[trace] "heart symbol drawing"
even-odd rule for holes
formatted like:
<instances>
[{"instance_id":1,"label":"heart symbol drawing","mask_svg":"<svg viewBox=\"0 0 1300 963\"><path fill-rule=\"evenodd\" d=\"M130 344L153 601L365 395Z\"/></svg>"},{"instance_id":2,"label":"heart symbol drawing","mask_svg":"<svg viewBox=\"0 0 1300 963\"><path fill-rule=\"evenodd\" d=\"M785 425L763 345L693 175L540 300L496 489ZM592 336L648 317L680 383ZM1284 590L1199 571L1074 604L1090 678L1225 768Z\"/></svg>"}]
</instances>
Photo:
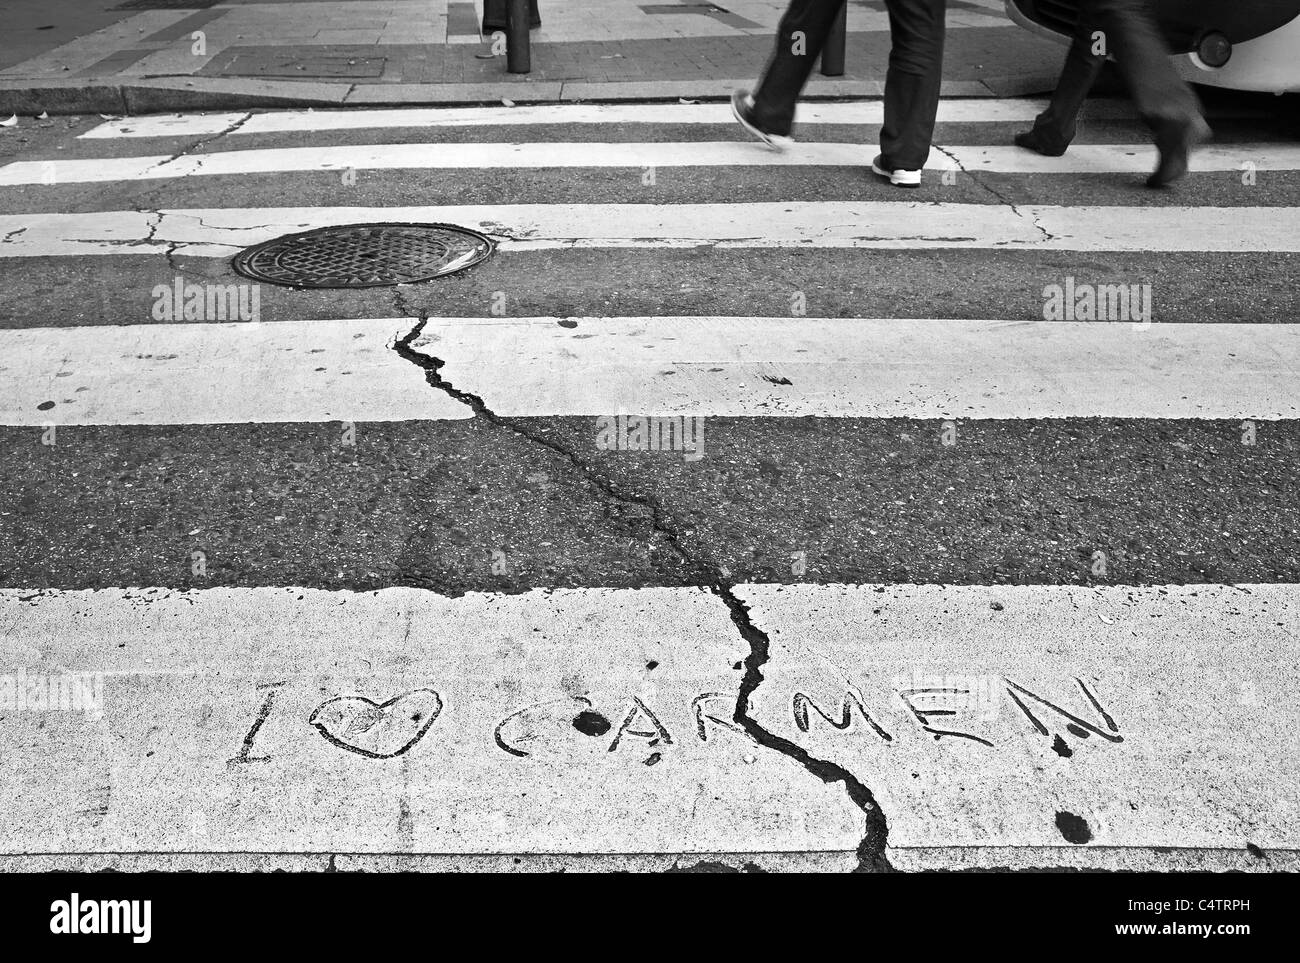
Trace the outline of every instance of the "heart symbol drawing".
<instances>
[{"instance_id":1,"label":"heart symbol drawing","mask_svg":"<svg viewBox=\"0 0 1300 963\"><path fill-rule=\"evenodd\" d=\"M342 696L329 699L314 710L308 720L326 740L341 748L370 758L393 758L406 752L422 738L440 715L443 703L438 693L430 689L417 689L380 703L361 696Z\"/></svg>"}]
</instances>

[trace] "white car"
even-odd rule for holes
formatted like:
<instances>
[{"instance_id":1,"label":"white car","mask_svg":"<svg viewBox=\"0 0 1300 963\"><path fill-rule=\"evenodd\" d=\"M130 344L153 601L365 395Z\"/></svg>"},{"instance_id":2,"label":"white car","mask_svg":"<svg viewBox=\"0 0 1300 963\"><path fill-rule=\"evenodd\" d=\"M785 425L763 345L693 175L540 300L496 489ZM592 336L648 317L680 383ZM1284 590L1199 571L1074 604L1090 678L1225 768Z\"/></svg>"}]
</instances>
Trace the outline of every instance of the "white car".
<instances>
[{"instance_id":1,"label":"white car","mask_svg":"<svg viewBox=\"0 0 1300 963\"><path fill-rule=\"evenodd\" d=\"M1300 91L1300 0L1155 0L1153 10L1182 77L1191 82L1238 90L1280 93ZM1066 44L1072 39L1079 6L1078 0L1005 0L1007 15L1018 25Z\"/></svg>"}]
</instances>

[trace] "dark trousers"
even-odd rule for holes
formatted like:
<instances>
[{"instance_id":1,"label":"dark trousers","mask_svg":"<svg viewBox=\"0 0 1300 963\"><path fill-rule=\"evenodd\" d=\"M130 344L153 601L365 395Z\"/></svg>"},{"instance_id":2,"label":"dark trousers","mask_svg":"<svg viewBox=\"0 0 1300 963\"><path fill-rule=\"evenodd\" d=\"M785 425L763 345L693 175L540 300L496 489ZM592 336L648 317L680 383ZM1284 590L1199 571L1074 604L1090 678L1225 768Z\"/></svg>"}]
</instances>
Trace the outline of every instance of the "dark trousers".
<instances>
[{"instance_id":1,"label":"dark trousers","mask_svg":"<svg viewBox=\"0 0 1300 963\"><path fill-rule=\"evenodd\" d=\"M1180 79L1169 60L1169 52L1145 0L1082 0L1077 30L1055 91L1047 109L1036 120L1034 127L1051 139L1066 145L1075 135L1077 114L1102 68L1107 53L1112 56L1141 118L1154 131L1170 123L1185 123L1199 116L1199 106L1189 86ZM1094 53L1097 32L1104 43L1104 53Z\"/></svg>"},{"instance_id":2,"label":"dark trousers","mask_svg":"<svg viewBox=\"0 0 1300 963\"><path fill-rule=\"evenodd\" d=\"M495 30L507 30L507 0L485 0L482 28L485 34ZM541 23L537 0L529 0L529 12L530 28L539 27Z\"/></svg>"},{"instance_id":3,"label":"dark trousers","mask_svg":"<svg viewBox=\"0 0 1300 963\"><path fill-rule=\"evenodd\" d=\"M946 0L886 0L890 20L892 44L886 78L881 148L885 168L922 169L929 153L940 91L946 7ZM756 121L769 132L788 136L792 128L796 103L845 0L792 0L778 27L776 48L754 93Z\"/></svg>"}]
</instances>

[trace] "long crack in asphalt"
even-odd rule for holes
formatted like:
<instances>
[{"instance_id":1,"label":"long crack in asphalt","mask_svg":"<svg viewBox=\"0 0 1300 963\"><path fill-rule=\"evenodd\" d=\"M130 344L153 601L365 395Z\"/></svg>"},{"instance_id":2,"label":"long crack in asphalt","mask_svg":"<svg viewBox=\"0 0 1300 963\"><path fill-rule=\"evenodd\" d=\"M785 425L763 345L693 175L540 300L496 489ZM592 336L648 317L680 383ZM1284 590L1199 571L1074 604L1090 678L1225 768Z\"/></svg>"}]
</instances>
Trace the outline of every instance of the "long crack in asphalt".
<instances>
[{"instance_id":1,"label":"long crack in asphalt","mask_svg":"<svg viewBox=\"0 0 1300 963\"><path fill-rule=\"evenodd\" d=\"M188 146L159 161L144 172L146 176L150 173L173 163L181 158L200 150L207 145L223 138L236 131L251 119L255 113L251 111L247 111L235 121L222 130L201 138Z\"/></svg>"},{"instance_id":2,"label":"long crack in asphalt","mask_svg":"<svg viewBox=\"0 0 1300 963\"><path fill-rule=\"evenodd\" d=\"M161 228L165 214L161 211L154 209L144 209L138 207L134 209L139 213L148 214L152 219L148 226L148 233L141 243L150 243L155 242L157 231ZM166 261L171 269L178 274L183 273L175 260L176 253L179 246L179 241L172 240L167 242L167 247L164 253Z\"/></svg>"},{"instance_id":3,"label":"long crack in asphalt","mask_svg":"<svg viewBox=\"0 0 1300 963\"><path fill-rule=\"evenodd\" d=\"M684 562L696 581L724 603L738 632L749 648L733 718L755 742L795 761L806 771L828 785L842 782L850 799L865 814L865 833L857 848L857 872L892 872L886 853L888 821L870 789L850 771L831 761L813 757L808 751L793 742L765 729L749 714L751 698L765 678L762 671L770 658L770 638L754 623L747 604L735 593L736 583L725 576L717 562L694 555L684 546L680 533L666 519L662 506L651 496L621 493L615 484L593 472L574 452L507 416L501 416L490 409L482 397L455 386L442 375L444 360L415 351L411 344L420 336L430 317L426 311L413 316L400 290L395 289L395 302L402 314L419 318L411 331L392 345L398 355L423 370L430 386L470 408L474 416L561 456L607 499L625 505L634 505L649 512L653 528Z\"/></svg>"},{"instance_id":4,"label":"long crack in asphalt","mask_svg":"<svg viewBox=\"0 0 1300 963\"><path fill-rule=\"evenodd\" d=\"M940 152L950 159L960 171L968 176L973 183L993 197L1012 212L1015 216L1029 221L1032 226L1042 235L1041 241L1050 241L1054 239L1054 235L1043 225L1038 217L1027 217L1017 204L1012 201L1004 194L980 178L976 172L968 170L958 157L948 149L938 145L932 145Z\"/></svg>"}]
</instances>

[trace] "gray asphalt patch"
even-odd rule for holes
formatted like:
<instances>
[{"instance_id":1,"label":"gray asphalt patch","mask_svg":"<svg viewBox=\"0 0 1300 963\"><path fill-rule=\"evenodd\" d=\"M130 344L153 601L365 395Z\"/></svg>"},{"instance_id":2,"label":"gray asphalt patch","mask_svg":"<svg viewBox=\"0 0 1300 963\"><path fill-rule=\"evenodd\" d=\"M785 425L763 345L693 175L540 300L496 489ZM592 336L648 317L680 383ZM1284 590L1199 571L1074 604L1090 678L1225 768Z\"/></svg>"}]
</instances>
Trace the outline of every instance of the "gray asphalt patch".
<instances>
[{"instance_id":1,"label":"gray asphalt patch","mask_svg":"<svg viewBox=\"0 0 1300 963\"><path fill-rule=\"evenodd\" d=\"M930 317L1042 320L1045 288L1071 277L1094 284L1151 284L1154 321L1290 323L1300 316L1300 293L1293 281L1298 261L1295 254L1006 252L1002 251L728 250L692 249L499 252L489 261L461 275L388 291L301 292L264 285L261 294L262 321L416 316L487 317L504 298L505 316L645 316L668 315L791 316L793 299L800 292L806 315L828 317ZM0 303L0 326L12 328L153 323L154 287L176 282L227 284L242 282L223 259L100 256L87 258L21 258L4 262L6 297Z\"/></svg>"},{"instance_id":2,"label":"gray asphalt patch","mask_svg":"<svg viewBox=\"0 0 1300 963\"><path fill-rule=\"evenodd\" d=\"M943 423L897 419L708 419L705 458L687 462L680 453L599 451L593 418L512 419L505 426L473 421L357 425L354 448L343 445L340 424L61 429L55 447L41 445L39 429L0 429L6 456L0 498L0 584L13 587L80 588L132 585L187 587L294 585L335 589L414 585L452 594L537 588L700 584L712 577L739 582L927 582L957 584L1105 584L1300 581L1300 563L1292 549L1300 523L1300 421L1260 422L1255 445L1245 445L1240 424L1214 421L1080 420L955 423L955 445L942 444Z\"/></svg>"}]
</instances>

